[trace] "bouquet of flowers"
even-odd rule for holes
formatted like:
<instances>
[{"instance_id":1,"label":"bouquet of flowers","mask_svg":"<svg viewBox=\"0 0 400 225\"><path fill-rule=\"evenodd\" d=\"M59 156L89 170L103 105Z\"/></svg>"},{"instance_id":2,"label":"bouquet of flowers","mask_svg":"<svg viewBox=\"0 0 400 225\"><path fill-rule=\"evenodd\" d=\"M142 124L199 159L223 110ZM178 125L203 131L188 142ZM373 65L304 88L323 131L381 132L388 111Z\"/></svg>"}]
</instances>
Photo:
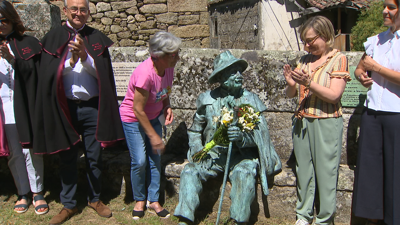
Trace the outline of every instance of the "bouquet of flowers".
<instances>
[{"instance_id":1,"label":"bouquet of flowers","mask_svg":"<svg viewBox=\"0 0 400 225\"><path fill-rule=\"evenodd\" d=\"M240 128L242 132L250 132L254 130L259 122L260 121L259 116L260 112L255 112L254 108L249 104L243 104L239 106L238 116L237 114L238 121L233 121L233 115L234 111L229 110L225 107L221 110L221 115L215 118L214 122L218 122L218 128L214 135L212 140L206 144L202 150L198 152L193 155L192 159L197 162L205 158L207 154L211 149L217 145L227 147L229 144L229 140L227 132L229 126L233 123L238 123L235 125Z\"/></svg>"}]
</instances>

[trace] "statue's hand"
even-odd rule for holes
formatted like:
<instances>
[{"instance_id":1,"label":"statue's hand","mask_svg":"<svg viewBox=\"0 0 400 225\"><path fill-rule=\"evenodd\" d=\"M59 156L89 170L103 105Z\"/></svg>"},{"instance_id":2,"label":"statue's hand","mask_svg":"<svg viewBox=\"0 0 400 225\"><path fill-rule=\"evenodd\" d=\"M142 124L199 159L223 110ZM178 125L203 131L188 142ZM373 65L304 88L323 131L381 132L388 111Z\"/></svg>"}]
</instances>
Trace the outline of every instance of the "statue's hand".
<instances>
[{"instance_id":1,"label":"statue's hand","mask_svg":"<svg viewBox=\"0 0 400 225\"><path fill-rule=\"evenodd\" d=\"M235 141L241 142L243 140L243 136L242 132L239 127L234 126L230 126L232 127L229 127L227 132L229 140L230 141L232 142Z\"/></svg>"}]
</instances>

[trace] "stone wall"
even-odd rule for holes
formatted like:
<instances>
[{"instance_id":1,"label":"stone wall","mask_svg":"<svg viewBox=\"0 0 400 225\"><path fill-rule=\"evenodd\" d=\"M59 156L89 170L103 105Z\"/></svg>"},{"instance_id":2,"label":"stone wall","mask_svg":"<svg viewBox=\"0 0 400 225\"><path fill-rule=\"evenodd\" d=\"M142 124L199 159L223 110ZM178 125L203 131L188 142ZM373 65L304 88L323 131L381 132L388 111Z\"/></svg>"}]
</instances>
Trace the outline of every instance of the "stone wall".
<instances>
[{"instance_id":1,"label":"stone wall","mask_svg":"<svg viewBox=\"0 0 400 225\"><path fill-rule=\"evenodd\" d=\"M259 40L261 40L259 30L261 28L260 11L261 1L257 0L244 1L240 0L228 1L211 0L209 7L210 14L211 42L211 48L228 49L261 49L262 47Z\"/></svg>"},{"instance_id":2,"label":"stone wall","mask_svg":"<svg viewBox=\"0 0 400 225\"><path fill-rule=\"evenodd\" d=\"M121 1L111 0L90 0L90 16L87 24L99 30L107 35L114 43L115 47L121 46L122 47L147 46L148 41L155 32L162 30L168 31L183 39L182 47L205 48L209 48L209 15L207 9L207 0L125 0ZM65 22L66 18L62 10L64 3L63 1L53 1L52 3L60 7L61 11L61 20Z\"/></svg>"},{"instance_id":3,"label":"stone wall","mask_svg":"<svg viewBox=\"0 0 400 225\"><path fill-rule=\"evenodd\" d=\"M267 212L270 217L279 218L286 221L290 221L295 219L296 190L295 185L294 156L292 152L291 128L293 112L296 107L296 99L288 99L285 95L285 88L286 82L282 74L282 66L288 62L293 68L305 52L230 50L236 57L246 59L249 64L248 68L244 73L244 87L252 92L257 93L268 109L264 114L267 120L272 141L283 164L283 171L271 179L271 192L266 203L259 189L257 200L260 206L260 212ZM212 49L181 49L181 58L175 69L175 77L172 90L171 101L175 119L175 123L167 128L167 136L166 140L167 146L166 154L162 156L162 163L166 179L164 186L167 191L167 197L176 197L179 190L179 179L180 173L187 161L186 156L188 145L187 129L191 126L193 116L195 112L195 102L199 94L216 86L207 84L207 79L213 70L213 60L220 50ZM354 166L356 162L357 142L360 119L361 108L344 108L344 128L341 160L337 198L337 209L336 224L360 224L359 220L351 217L351 207L354 173ZM113 62L140 62L148 57L148 53L142 48L111 48L110 50ZM119 177L115 174L129 174L129 158L126 153L109 158L107 168L110 177ZM350 66L356 66L363 53L346 52ZM215 213L219 205L216 204L214 208ZM259 218L267 215L259 213ZM229 203L228 194L225 200Z\"/></svg>"}]
</instances>

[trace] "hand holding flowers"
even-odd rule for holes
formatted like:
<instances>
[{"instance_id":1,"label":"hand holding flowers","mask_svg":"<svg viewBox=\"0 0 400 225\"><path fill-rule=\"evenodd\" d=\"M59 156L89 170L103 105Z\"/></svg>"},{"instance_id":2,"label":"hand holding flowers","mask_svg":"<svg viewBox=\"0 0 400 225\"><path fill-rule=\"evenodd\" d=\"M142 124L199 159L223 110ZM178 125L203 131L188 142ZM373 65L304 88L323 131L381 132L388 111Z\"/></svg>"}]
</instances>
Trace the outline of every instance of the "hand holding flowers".
<instances>
[{"instance_id":1,"label":"hand holding flowers","mask_svg":"<svg viewBox=\"0 0 400 225\"><path fill-rule=\"evenodd\" d=\"M229 110L225 107L221 110L221 114L219 118L215 118L215 121L218 122L218 128L214 135L212 140L204 146L202 150L193 155L193 161L200 161L205 158L207 154L211 149L217 145L225 147L228 146L230 141L240 141L244 138L242 132L250 132L257 128L257 124L258 124L260 120L259 118L260 112L255 112L254 107L248 104L243 104L239 106L238 117L238 121L233 121L233 111Z\"/></svg>"}]
</instances>

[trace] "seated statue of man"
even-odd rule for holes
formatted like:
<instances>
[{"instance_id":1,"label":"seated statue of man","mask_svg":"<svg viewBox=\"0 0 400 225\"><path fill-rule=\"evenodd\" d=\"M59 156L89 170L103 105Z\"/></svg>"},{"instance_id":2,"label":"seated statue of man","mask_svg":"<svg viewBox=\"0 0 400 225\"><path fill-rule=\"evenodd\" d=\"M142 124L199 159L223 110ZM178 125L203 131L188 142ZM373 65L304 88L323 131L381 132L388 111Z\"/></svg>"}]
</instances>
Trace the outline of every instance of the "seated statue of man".
<instances>
[{"instance_id":1,"label":"seated statue of man","mask_svg":"<svg viewBox=\"0 0 400 225\"><path fill-rule=\"evenodd\" d=\"M236 58L227 50L216 57L214 61L214 70L207 80L212 84L219 81L220 87L201 93L197 100L197 108L192 125L188 132L190 148L187 155L189 162L184 168L181 174L179 196L179 203L175 210L174 215L180 218L180 224L190 224L194 222L194 213L200 203L199 196L202 190L202 182L206 182L210 178L224 173L227 160L229 160L229 179L232 186L230 194L231 203L230 216L237 224L247 223L251 214L250 206L255 197L256 179L258 173L264 195L269 195L267 176L275 173L281 169L281 162L270 139L267 123L262 113L267 108L257 95L242 88L243 79L242 72L247 68L248 64L245 60ZM204 149L206 144L212 141L216 132L221 124L221 111L233 111L234 107L239 107L245 105L251 106L257 114L257 124L246 130L237 126L228 126L227 131L227 138L232 144L230 160L227 158L229 147L216 144L199 159L197 154Z\"/></svg>"}]
</instances>

